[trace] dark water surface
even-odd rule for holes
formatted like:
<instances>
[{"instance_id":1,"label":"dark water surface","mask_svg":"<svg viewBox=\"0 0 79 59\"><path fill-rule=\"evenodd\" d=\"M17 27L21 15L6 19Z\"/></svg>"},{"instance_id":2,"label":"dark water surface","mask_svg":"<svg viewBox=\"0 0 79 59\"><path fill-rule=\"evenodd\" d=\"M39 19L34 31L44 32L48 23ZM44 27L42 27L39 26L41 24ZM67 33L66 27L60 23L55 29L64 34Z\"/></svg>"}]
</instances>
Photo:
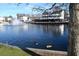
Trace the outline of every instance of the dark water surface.
<instances>
[{"instance_id":1,"label":"dark water surface","mask_svg":"<svg viewBox=\"0 0 79 59\"><path fill-rule=\"evenodd\" d=\"M6 26L0 26L0 41L1 43L5 43L16 46L20 46L19 47L24 49L28 47L33 48L39 48L46 49L61 50L66 51L68 46L68 29L67 25L62 25L64 24L58 25L44 25L30 24L25 24L27 25L15 26L10 25ZM52 47L49 47L50 46ZM48 47L50 48L47 48Z\"/></svg>"}]
</instances>

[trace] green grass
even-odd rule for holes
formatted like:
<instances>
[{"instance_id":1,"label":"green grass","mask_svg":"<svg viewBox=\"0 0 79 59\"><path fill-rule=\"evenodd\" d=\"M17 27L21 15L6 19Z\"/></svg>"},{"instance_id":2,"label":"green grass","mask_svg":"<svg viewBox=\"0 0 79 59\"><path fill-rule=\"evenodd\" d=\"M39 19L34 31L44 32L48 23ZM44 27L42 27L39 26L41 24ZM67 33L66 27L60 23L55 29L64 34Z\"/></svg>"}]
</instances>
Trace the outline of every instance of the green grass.
<instances>
[{"instance_id":1,"label":"green grass","mask_svg":"<svg viewBox=\"0 0 79 59\"><path fill-rule=\"evenodd\" d=\"M0 56L28 56L31 55L25 52L21 49L19 48L6 45L0 44Z\"/></svg>"}]
</instances>

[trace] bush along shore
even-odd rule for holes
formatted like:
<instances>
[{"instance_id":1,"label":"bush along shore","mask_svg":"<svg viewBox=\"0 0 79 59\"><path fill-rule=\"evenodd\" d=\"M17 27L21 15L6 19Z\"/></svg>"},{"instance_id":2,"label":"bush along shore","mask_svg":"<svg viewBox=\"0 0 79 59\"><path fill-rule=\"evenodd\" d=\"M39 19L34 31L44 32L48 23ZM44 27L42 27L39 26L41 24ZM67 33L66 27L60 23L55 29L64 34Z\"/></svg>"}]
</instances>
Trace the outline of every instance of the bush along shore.
<instances>
[{"instance_id":1,"label":"bush along shore","mask_svg":"<svg viewBox=\"0 0 79 59\"><path fill-rule=\"evenodd\" d=\"M0 43L0 56L29 56L31 55L27 53L18 47L9 45L8 44L4 44Z\"/></svg>"}]
</instances>

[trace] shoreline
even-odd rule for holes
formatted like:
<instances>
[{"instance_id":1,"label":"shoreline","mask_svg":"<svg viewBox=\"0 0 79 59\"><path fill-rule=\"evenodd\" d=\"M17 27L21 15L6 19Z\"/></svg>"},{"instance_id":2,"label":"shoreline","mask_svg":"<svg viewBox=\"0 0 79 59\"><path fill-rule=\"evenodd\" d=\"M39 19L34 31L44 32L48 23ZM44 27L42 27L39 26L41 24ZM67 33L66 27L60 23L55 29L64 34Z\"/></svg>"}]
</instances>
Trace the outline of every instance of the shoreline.
<instances>
[{"instance_id":1,"label":"shoreline","mask_svg":"<svg viewBox=\"0 0 79 59\"><path fill-rule=\"evenodd\" d=\"M17 49L21 51L25 54L28 53L27 55L24 56L29 56L29 55L34 56L38 56L36 55L43 56L67 56L67 51L63 51L51 50L42 49L34 48L27 48L24 50L23 50L17 46L7 45L9 44L0 43L0 49L2 45L3 48L3 46L7 48L4 49L10 48L7 50L9 51L9 49L13 50L14 48L16 50ZM6 51L6 50L5 49L5 51ZM29 53L29 51L30 51L30 52ZM1 54L0 53L0 55L1 55ZM33 55L31 55L31 54L32 54ZM7 56L7 55L6 54L6 56ZM14 55L13 54L13 56L14 56ZM15 56L16 56L16 55L15 54Z\"/></svg>"},{"instance_id":2,"label":"shoreline","mask_svg":"<svg viewBox=\"0 0 79 59\"><path fill-rule=\"evenodd\" d=\"M26 49L31 51L35 53L40 55L41 56L67 56L67 51L63 51L51 50L42 49L32 48L26 48Z\"/></svg>"}]
</instances>

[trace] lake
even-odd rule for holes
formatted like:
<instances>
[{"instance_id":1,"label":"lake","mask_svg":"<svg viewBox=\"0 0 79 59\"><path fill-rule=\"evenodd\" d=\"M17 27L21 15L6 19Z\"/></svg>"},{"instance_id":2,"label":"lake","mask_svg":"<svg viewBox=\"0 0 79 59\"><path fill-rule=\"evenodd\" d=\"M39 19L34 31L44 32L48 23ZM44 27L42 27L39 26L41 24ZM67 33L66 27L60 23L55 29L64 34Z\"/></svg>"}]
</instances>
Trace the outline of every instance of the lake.
<instances>
[{"instance_id":1,"label":"lake","mask_svg":"<svg viewBox=\"0 0 79 59\"><path fill-rule=\"evenodd\" d=\"M62 24L58 25L52 25L46 24L48 25L41 24L43 25L37 24L27 24L25 25L12 25L0 26L0 43L4 43L12 45L17 46L23 49L30 48L34 48L45 49L54 50L58 50L67 51L68 43L68 29L67 25Z\"/></svg>"}]
</instances>

